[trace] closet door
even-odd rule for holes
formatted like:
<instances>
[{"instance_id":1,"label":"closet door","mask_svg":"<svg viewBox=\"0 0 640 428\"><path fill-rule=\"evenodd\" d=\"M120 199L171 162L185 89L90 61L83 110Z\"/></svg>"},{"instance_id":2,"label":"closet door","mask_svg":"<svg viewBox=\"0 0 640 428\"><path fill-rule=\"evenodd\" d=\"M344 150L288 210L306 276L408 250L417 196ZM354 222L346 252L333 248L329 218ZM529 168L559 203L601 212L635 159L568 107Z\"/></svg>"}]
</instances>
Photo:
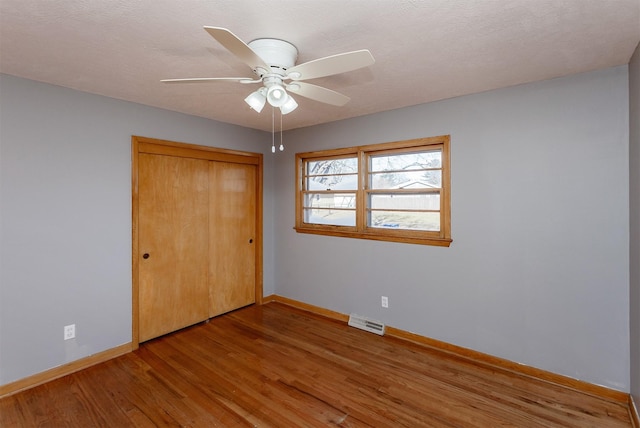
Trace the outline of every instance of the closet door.
<instances>
[{"instance_id":1,"label":"closet door","mask_svg":"<svg viewBox=\"0 0 640 428\"><path fill-rule=\"evenodd\" d=\"M209 162L205 160L150 154L139 154L139 209L138 213L139 253L139 342L144 341L196 323L208 318L208 260Z\"/></svg>"},{"instance_id":2,"label":"closet door","mask_svg":"<svg viewBox=\"0 0 640 428\"><path fill-rule=\"evenodd\" d=\"M209 235L210 267L209 272L210 294L209 317L215 316L250 304L255 303L256 259L256 191L257 169L255 165L241 164L212 161L210 165L209 183L210 191L210 210Z\"/></svg>"}]
</instances>

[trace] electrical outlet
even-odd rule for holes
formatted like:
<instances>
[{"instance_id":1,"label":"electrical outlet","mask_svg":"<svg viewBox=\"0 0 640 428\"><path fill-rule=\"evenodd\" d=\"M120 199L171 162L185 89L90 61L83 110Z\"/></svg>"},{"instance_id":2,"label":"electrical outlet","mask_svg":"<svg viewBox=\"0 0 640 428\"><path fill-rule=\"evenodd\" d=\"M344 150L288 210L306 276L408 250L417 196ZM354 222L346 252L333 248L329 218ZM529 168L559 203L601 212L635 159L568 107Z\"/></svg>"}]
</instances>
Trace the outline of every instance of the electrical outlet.
<instances>
[{"instance_id":1,"label":"electrical outlet","mask_svg":"<svg viewBox=\"0 0 640 428\"><path fill-rule=\"evenodd\" d=\"M384 308L388 308L389 306L388 297L386 296L381 296L381 306Z\"/></svg>"},{"instance_id":2,"label":"electrical outlet","mask_svg":"<svg viewBox=\"0 0 640 428\"><path fill-rule=\"evenodd\" d=\"M75 324L71 324L64 327L64 340L67 340L75 338Z\"/></svg>"}]
</instances>

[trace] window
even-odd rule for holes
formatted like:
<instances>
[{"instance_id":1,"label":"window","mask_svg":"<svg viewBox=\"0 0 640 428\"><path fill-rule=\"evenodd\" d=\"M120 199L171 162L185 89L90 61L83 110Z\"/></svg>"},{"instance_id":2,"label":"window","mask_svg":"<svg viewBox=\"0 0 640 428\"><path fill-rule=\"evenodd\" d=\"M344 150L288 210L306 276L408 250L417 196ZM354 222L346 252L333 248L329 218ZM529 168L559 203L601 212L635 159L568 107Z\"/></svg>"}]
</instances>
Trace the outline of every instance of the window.
<instances>
[{"instance_id":1,"label":"window","mask_svg":"<svg viewBox=\"0 0 640 428\"><path fill-rule=\"evenodd\" d=\"M452 241L450 234L450 204L449 135L397 142L307 153L297 153L296 158L296 228L297 232L442 246L449 246Z\"/></svg>"}]
</instances>

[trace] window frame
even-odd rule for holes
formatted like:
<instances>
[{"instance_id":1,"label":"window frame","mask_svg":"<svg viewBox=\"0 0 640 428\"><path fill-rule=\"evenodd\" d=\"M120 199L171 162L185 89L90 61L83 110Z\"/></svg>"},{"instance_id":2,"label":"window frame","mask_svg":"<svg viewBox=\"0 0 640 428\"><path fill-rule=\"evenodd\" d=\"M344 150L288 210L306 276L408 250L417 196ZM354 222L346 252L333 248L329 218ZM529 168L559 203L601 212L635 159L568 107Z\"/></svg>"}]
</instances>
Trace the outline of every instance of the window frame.
<instances>
[{"instance_id":1,"label":"window frame","mask_svg":"<svg viewBox=\"0 0 640 428\"><path fill-rule=\"evenodd\" d=\"M450 198L451 191L450 182L450 134L440 136L393 142L301 153L296 153L295 218L295 232L323 235L396 242L449 247L451 243ZM390 155L420 151L430 151L439 148L442 153L441 163L442 179L440 193L440 231L430 231L384 228L367 226L367 195L376 192L369 188L369 156L382 155ZM358 166L356 195L355 226L345 226L309 223L304 223L304 206L305 194L318 192L305 189L305 163L321 160L345 158L343 157L356 157Z\"/></svg>"}]
</instances>

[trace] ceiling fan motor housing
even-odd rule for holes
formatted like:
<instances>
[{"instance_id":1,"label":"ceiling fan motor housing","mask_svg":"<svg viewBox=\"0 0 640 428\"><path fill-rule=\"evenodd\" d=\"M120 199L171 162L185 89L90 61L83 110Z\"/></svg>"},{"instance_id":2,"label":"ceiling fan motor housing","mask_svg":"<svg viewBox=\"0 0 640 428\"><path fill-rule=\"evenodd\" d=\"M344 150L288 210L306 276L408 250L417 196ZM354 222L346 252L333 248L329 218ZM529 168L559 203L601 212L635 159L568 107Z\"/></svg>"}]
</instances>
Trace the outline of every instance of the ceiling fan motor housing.
<instances>
[{"instance_id":1,"label":"ceiling fan motor housing","mask_svg":"<svg viewBox=\"0 0 640 428\"><path fill-rule=\"evenodd\" d=\"M297 60L298 50L293 44L282 40L276 39L263 38L254 40L248 43L248 46L268 65L273 69L262 72L258 69L258 73L262 78L262 74L269 73L275 73L283 75L287 69L294 66Z\"/></svg>"}]
</instances>

